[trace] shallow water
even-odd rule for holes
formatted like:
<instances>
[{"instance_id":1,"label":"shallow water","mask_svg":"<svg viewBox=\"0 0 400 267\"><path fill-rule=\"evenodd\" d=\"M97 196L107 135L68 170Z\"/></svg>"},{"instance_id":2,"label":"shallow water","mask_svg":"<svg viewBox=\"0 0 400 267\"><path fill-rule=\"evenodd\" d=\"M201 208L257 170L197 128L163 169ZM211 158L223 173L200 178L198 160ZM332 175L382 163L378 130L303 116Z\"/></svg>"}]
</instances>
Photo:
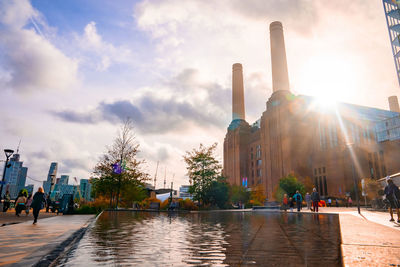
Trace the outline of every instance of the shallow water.
<instances>
[{"instance_id":1,"label":"shallow water","mask_svg":"<svg viewBox=\"0 0 400 267\"><path fill-rule=\"evenodd\" d=\"M87 232L77 246L59 263L64 266L209 266L341 266L339 224L337 215L267 212L213 212L191 213L173 213L133 212L121 211L119 212L104 212Z\"/></svg>"}]
</instances>

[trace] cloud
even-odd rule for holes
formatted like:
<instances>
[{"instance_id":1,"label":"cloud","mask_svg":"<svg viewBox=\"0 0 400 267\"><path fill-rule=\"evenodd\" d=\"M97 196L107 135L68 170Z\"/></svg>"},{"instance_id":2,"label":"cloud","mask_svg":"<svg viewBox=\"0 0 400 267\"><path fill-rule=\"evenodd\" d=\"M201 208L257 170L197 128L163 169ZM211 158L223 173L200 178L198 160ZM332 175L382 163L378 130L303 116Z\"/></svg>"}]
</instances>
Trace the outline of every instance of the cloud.
<instances>
[{"instance_id":1,"label":"cloud","mask_svg":"<svg viewBox=\"0 0 400 267\"><path fill-rule=\"evenodd\" d=\"M94 108L84 111L66 110L50 111L51 114L65 121L77 123L93 124L105 121L112 123L118 123L129 117L134 121L139 131L147 133L163 133L176 130L176 129L188 127L192 124L205 128L212 126L217 127L224 127L229 123L231 94L230 89L226 89L216 83L203 82L199 80L198 71L194 69L185 69L175 77L166 82L148 90L133 99L125 99L108 102L103 101ZM161 92L157 89L164 86L167 93L155 95L155 92Z\"/></svg>"},{"instance_id":2,"label":"cloud","mask_svg":"<svg viewBox=\"0 0 400 267\"><path fill-rule=\"evenodd\" d=\"M92 21L86 25L84 29L84 33L80 36L77 36L77 39L80 49L86 53L83 56L84 62L87 64L94 64L94 68L98 71L106 71L112 64L119 63L132 63L134 60L131 50L122 46L117 47L111 43L104 41L102 36L98 33L95 21Z\"/></svg>"},{"instance_id":3,"label":"cloud","mask_svg":"<svg viewBox=\"0 0 400 267\"><path fill-rule=\"evenodd\" d=\"M220 127L224 126L225 122L222 118L215 117L213 113L192 105L186 102L178 102L173 99L158 99L153 96L144 96L134 102L127 100L121 100L109 103L102 102L93 110L87 113L68 110L52 112L52 114L68 122L81 123L87 123L91 124L103 121L107 121L111 123L120 123L129 117L134 121L135 125L140 132L147 133L165 133L187 126L190 121L203 127L214 126Z\"/></svg>"},{"instance_id":4,"label":"cloud","mask_svg":"<svg viewBox=\"0 0 400 267\"><path fill-rule=\"evenodd\" d=\"M0 85L14 90L20 92L24 92L47 89L52 90L65 89L73 86L77 79L77 73L78 65L77 61L66 56L47 39L31 26L37 24L33 21L44 24L38 11L34 9L28 1L0 1L0 52L0 58L4 59L0 66Z\"/></svg>"}]
</instances>

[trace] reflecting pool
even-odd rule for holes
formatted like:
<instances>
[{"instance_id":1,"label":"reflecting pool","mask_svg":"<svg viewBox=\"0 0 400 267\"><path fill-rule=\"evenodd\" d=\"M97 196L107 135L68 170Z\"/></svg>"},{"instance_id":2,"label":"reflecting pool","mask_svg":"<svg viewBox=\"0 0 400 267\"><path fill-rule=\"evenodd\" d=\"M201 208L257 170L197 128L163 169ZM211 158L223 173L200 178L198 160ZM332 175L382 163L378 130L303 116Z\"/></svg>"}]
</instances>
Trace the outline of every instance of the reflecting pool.
<instances>
[{"instance_id":1,"label":"reflecting pool","mask_svg":"<svg viewBox=\"0 0 400 267\"><path fill-rule=\"evenodd\" d=\"M261 211L247 212L229 212L171 213L139 212L121 211L117 212L104 212L89 229L75 248L59 263L64 266L214 266L341 266L340 243L340 234L338 216L333 214L287 213Z\"/></svg>"}]
</instances>

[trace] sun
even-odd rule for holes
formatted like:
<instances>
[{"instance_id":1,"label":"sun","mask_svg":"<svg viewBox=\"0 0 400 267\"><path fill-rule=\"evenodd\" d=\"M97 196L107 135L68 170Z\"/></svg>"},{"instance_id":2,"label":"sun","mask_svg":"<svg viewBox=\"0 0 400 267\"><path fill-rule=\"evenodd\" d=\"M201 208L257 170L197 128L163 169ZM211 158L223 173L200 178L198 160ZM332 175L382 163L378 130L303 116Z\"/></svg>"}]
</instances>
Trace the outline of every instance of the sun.
<instances>
[{"instance_id":1,"label":"sun","mask_svg":"<svg viewBox=\"0 0 400 267\"><path fill-rule=\"evenodd\" d=\"M336 102L347 101L356 95L357 87L357 79L358 71L354 62L347 60L344 56L336 55L326 56L328 55L317 55L312 56L301 66L301 70L295 84L296 90L301 94L308 95L314 97L321 106L332 107Z\"/></svg>"}]
</instances>

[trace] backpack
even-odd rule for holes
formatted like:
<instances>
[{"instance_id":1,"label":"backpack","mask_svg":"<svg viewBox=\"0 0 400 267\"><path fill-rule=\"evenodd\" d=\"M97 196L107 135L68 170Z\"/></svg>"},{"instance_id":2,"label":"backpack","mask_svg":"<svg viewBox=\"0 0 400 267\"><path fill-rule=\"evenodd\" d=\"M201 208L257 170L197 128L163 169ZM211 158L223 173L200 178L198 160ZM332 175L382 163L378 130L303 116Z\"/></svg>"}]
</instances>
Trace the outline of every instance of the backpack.
<instances>
[{"instance_id":1,"label":"backpack","mask_svg":"<svg viewBox=\"0 0 400 267\"><path fill-rule=\"evenodd\" d=\"M301 196L298 194L297 193L296 200L298 202L302 201L301 200Z\"/></svg>"}]
</instances>

